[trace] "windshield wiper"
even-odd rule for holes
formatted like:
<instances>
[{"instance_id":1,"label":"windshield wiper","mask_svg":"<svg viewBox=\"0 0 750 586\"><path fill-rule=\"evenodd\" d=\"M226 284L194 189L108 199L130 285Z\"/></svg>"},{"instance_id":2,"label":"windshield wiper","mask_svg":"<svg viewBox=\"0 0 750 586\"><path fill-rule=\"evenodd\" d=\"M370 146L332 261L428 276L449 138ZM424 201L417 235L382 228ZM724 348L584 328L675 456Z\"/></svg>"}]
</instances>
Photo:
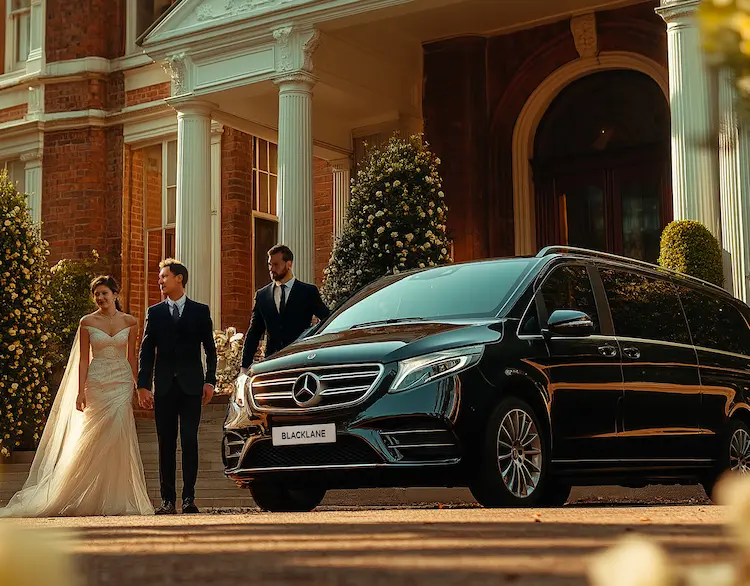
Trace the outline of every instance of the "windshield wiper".
<instances>
[{"instance_id":1,"label":"windshield wiper","mask_svg":"<svg viewBox=\"0 0 750 586\"><path fill-rule=\"evenodd\" d=\"M378 325L385 325L392 324L409 321L427 321L427 318L417 317L402 317L400 318L393 318L384 320L380 320L362 323L351 326L350 330L353 329Z\"/></svg>"}]
</instances>

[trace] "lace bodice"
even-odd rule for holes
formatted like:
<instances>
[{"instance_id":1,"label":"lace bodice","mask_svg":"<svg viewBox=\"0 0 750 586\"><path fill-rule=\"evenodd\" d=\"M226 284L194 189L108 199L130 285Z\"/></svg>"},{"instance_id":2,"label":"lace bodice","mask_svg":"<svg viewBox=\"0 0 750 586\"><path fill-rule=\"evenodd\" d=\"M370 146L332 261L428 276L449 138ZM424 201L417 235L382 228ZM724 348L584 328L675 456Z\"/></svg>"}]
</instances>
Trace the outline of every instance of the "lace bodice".
<instances>
[{"instance_id":1,"label":"lace bodice","mask_svg":"<svg viewBox=\"0 0 750 586\"><path fill-rule=\"evenodd\" d=\"M122 329L113 336L93 326L85 326L88 330L93 359L108 360L121 360L127 358L127 353L128 335L132 326Z\"/></svg>"}]
</instances>

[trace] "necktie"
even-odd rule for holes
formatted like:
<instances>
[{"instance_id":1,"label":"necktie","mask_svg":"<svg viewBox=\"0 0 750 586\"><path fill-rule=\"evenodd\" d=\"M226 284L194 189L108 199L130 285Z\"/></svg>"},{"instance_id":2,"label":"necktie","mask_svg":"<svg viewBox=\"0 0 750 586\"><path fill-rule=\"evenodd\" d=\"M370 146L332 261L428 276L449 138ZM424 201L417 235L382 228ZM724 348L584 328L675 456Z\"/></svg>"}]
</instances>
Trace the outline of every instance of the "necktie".
<instances>
[{"instance_id":1,"label":"necktie","mask_svg":"<svg viewBox=\"0 0 750 586\"><path fill-rule=\"evenodd\" d=\"M282 283L281 288L281 296L279 310L279 314L283 314L285 308L286 302L286 285Z\"/></svg>"},{"instance_id":2,"label":"necktie","mask_svg":"<svg viewBox=\"0 0 750 586\"><path fill-rule=\"evenodd\" d=\"M174 323L178 322L180 318L179 310L176 304L172 304L172 318Z\"/></svg>"}]
</instances>

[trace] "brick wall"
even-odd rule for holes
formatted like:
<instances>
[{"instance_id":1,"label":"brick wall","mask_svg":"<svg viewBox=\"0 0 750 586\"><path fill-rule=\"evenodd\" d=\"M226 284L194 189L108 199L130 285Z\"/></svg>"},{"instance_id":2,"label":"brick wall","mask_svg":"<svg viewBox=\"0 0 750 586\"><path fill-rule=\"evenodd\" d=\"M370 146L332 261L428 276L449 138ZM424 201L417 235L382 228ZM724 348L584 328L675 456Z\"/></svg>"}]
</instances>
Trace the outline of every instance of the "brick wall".
<instances>
[{"instance_id":1,"label":"brick wall","mask_svg":"<svg viewBox=\"0 0 750 586\"><path fill-rule=\"evenodd\" d=\"M131 106L154 101L161 100L167 98L171 95L171 82L165 82L128 91L125 96L125 102L127 106Z\"/></svg>"},{"instance_id":2,"label":"brick wall","mask_svg":"<svg viewBox=\"0 0 750 586\"><path fill-rule=\"evenodd\" d=\"M68 0L46 0L46 32L45 49L47 63L93 56L111 59L124 55L125 41L125 0L88 0L84 2L72 2Z\"/></svg>"},{"instance_id":3,"label":"brick wall","mask_svg":"<svg viewBox=\"0 0 750 586\"><path fill-rule=\"evenodd\" d=\"M242 331L246 331L251 316L253 287L252 262L253 247L252 230L252 136L225 126L222 138L221 181L221 214L222 304L221 308L222 328L233 326Z\"/></svg>"},{"instance_id":4,"label":"brick wall","mask_svg":"<svg viewBox=\"0 0 750 586\"><path fill-rule=\"evenodd\" d=\"M86 129L46 133L44 143L42 216L44 238L50 242L50 262L54 263L63 258L80 258L95 248L103 255L107 252L104 179L106 168L106 135L103 129Z\"/></svg>"},{"instance_id":5,"label":"brick wall","mask_svg":"<svg viewBox=\"0 0 750 586\"><path fill-rule=\"evenodd\" d=\"M91 109L103 109L106 105L107 85L105 76L100 78L45 85L45 111L49 113L77 111Z\"/></svg>"},{"instance_id":6,"label":"brick wall","mask_svg":"<svg viewBox=\"0 0 750 586\"><path fill-rule=\"evenodd\" d=\"M23 119L26 114L28 110L28 104L22 104L16 106L0 109L0 123L8 122Z\"/></svg>"},{"instance_id":7,"label":"brick wall","mask_svg":"<svg viewBox=\"0 0 750 586\"><path fill-rule=\"evenodd\" d=\"M145 316L145 299L144 222L143 166L144 154L142 149L132 150L128 145L124 152L123 218L123 232L130 235L123 241L123 274L124 310L138 318L142 332L142 327Z\"/></svg>"},{"instance_id":8,"label":"brick wall","mask_svg":"<svg viewBox=\"0 0 750 586\"><path fill-rule=\"evenodd\" d=\"M314 208L315 268L315 281L318 286L322 285L323 277L323 272L329 261L333 245L333 172L325 160L315 159L314 164Z\"/></svg>"},{"instance_id":9,"label":"brick wall","mask_svg":"<svg viewBox=\"0 0 750 586\"><path fill-rule=\"evenodd\" d=\"M106 154L104 176L94 178L104 182L105 242L105 249L111 257L111 272L120 280L122 275L122 247L124 234L128 237L123 225L124 165L124 148L123 125L110 126L104 131L105 135Z\"/></svg>"}]
</instances>

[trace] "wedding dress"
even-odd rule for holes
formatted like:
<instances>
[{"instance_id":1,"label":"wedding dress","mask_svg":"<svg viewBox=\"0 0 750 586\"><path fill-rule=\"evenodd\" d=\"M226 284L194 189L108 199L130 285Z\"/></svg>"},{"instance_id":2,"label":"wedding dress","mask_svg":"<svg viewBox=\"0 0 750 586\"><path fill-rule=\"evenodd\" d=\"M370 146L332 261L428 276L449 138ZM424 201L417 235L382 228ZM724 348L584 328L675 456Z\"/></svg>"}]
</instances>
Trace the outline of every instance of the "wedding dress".
<instances>
[{"instance_id":1,"label":"wedding dress","mask_svg":"<svg viewBox=\"0 0 750 586\"><path fill-rule=\"evenodd\" d=\"M26 482L21 490L16 493L5 508L0 508L0 517L35 517L113 515L146 515L154 512L147 490L132 408L133 384L132 370L127 359L127 349L130 327L121 330L113 336L92 326L82 326L88 329L92 356L88 372L86 391L86 406L83 412L77 411L79 351L80 329L76 336L66 370L52 408Z\"/></svg>"}]
</instances>

